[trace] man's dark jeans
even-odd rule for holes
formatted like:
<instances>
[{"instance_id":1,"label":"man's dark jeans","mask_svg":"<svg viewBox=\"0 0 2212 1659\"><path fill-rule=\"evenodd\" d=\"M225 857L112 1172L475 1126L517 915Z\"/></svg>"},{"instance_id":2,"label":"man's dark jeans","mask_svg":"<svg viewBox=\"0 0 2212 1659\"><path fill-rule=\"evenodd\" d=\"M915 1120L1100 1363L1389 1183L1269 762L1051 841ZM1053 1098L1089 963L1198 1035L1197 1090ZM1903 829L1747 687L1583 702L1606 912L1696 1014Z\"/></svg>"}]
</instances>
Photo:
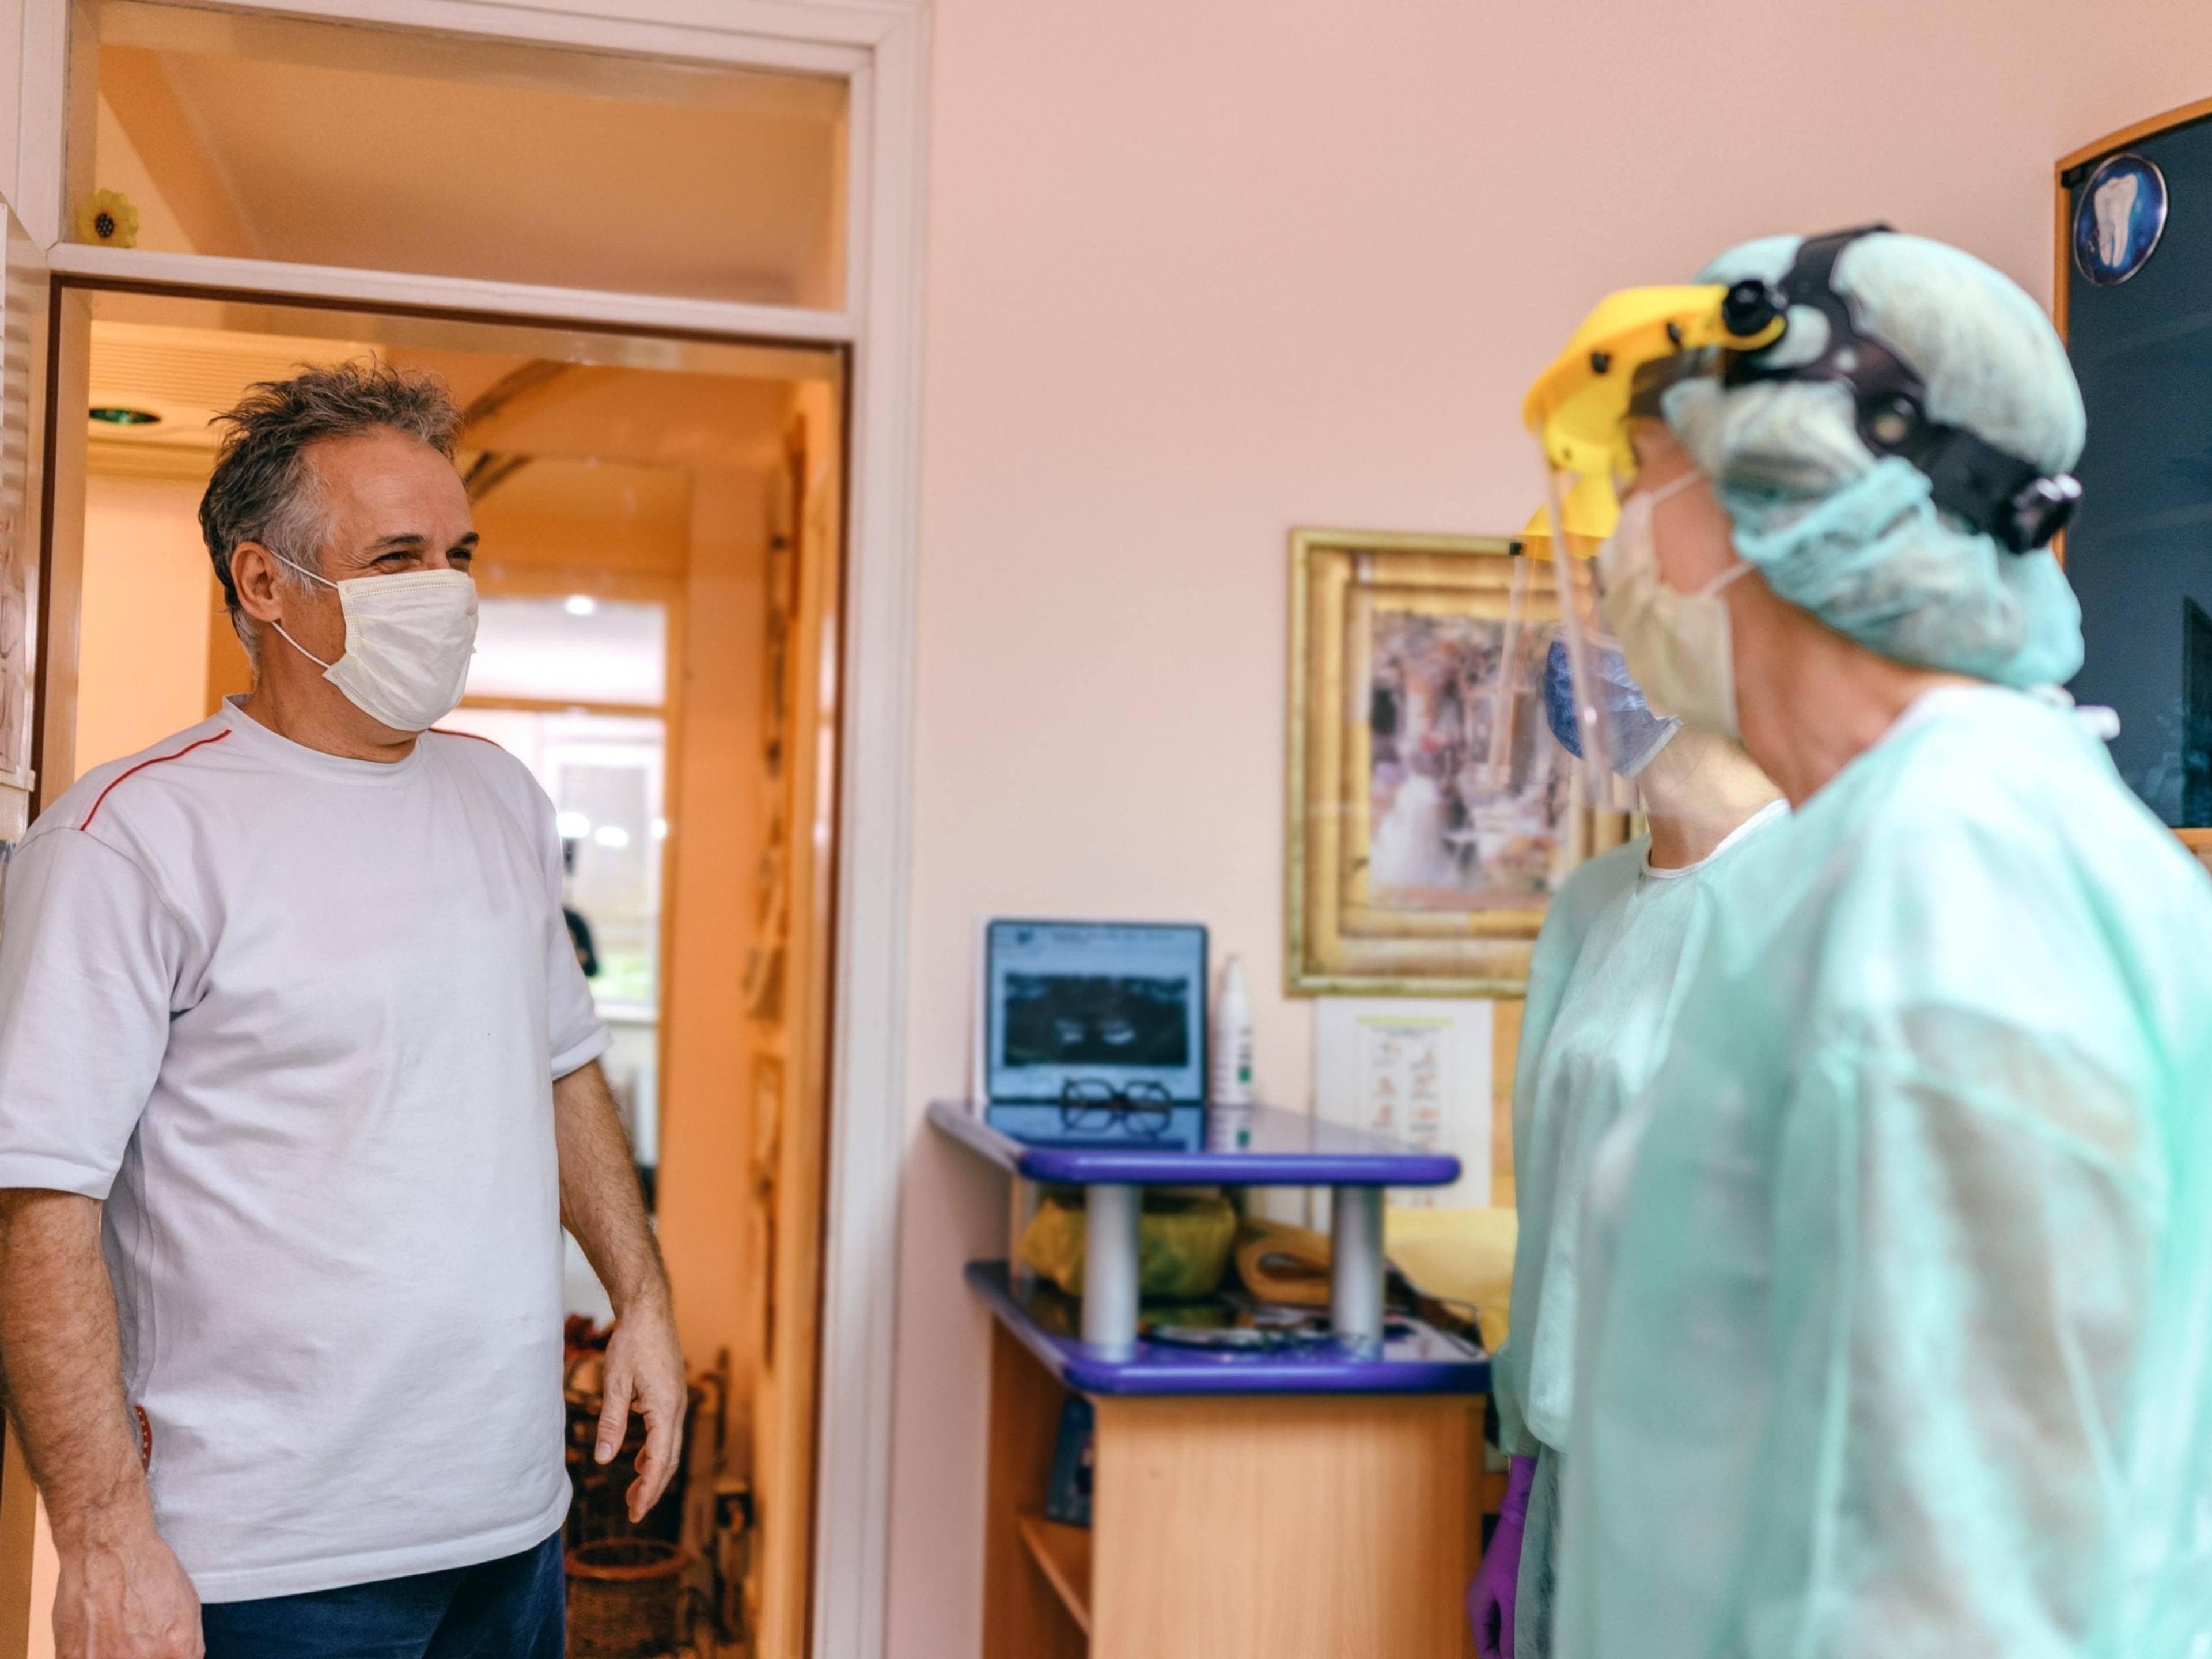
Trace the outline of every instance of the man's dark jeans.
<instances>
[{"instance_id":1,"label":"man's dark jeans","mask_svg":"<svg viewBox=\"0 0 2212 1659\"><path fill-rule=\"evenodd\" d=\"M202 1610L206 1659L563 1659L566 1583L562 1536L557 1533L532 1550L481 1565L293 1595L209 1605Z\"/></svg>"}]
</instances>

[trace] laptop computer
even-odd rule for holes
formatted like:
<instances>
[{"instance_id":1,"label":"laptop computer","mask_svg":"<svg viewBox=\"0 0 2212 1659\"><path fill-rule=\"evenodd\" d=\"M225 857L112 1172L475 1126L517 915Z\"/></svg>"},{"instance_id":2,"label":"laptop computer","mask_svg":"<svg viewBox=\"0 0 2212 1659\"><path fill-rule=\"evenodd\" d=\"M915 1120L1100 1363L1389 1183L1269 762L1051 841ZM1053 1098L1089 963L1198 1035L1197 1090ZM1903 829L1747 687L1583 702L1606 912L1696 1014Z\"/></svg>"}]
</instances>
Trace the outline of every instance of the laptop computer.
<instances>
[{"instance_id":1,"label":"laptop computer","mask_svg":"<svg viewBox=\"0 0 2212 1659\"><path fill-rule=\"evenodd\" d=\"M1029 1142L1085 1146L1155 1145L1194 1148L1203 1144L1207 1059L1207 934L1200 925L1002 919L987 923L984 942L982 1064L987 1121Z\"/></svg>"}]
</instances>

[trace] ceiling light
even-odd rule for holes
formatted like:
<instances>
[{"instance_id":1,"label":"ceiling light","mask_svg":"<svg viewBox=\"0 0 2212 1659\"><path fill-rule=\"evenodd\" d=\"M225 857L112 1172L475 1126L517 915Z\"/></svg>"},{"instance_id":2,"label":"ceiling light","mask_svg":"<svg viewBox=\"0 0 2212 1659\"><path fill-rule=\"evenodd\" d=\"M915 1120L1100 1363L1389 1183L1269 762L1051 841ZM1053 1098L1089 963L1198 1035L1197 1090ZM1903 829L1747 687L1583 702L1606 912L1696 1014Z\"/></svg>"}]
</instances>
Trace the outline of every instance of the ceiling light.
<instances>
[{"instance_id":1,"label":"ceiling light","mask_svg":"<svg viewBox=\"0 0 2212 1659\"><path fill-rule=\"evenodd\" d=\"M161 417L158 413L143 409L122 405L94 405L88 410L89 418L94 422L118 427L138 427L160 423Z\"/></svg>"},{"instance_id":2,"label":"ceiling light","mask_svg":"<svg viewBox=\"0 0 2212 1659\"><path fill-rule=\"evenodd\" d=\"M627 847L631 840L629 832L619 825L604 824L592 832L592 841L600 847L618 850Z\"/></svg>"},{"instance_id":3,"label":"ceiling light","mask_svg":"<svg viewBox=\"0 0 2212 1659\"><path fill-rule=\"evenodd\" d=\"M556 833L562 840L580 840L592 833L592 824L587 815L580 811L569 811L558 813L556 818Z\"/></svg>"},{"instance_id":4,"label":"ceiling light","mask_svg":"<svg viewBox=\"0 0 2212 1659\"><path fill-rule=\"evenodd\" d=\"M654 840L665 840L669 828L667 820L664 817L656 817L652 820L651 833Z\"/></svg>"},{"instance_id":5,"label":"ceiling light","mask_svg":"<svg viewBox=\"0 0 2212 1659\"><path fill-rule=\"evenodd\" d=\"M563 602L563 609L567 614L574 617L586 617L594 613L598 608L598 601L589 595L577 593L568 596Z\"/></svg>"}]
</instances>

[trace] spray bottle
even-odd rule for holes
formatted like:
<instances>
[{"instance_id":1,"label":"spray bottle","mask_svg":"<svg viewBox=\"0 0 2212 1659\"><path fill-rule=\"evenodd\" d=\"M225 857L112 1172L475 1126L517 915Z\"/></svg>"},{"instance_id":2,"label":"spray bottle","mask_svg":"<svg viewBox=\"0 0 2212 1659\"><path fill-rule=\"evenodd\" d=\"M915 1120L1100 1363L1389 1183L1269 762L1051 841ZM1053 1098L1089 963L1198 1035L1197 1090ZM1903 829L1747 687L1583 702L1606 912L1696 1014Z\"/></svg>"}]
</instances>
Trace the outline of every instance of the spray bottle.
<instances>
[{"instance_id":1,"label":"spray bottle","mask_svg":"<svg viewBox=\"0 0 2212 1659\"><path fill-rule=\"evenodd\" d=\"M1207 1117L1207 1146L1212 1151L1239 1151L1250 1145L1252 1116L1253 1043L1251 1012L1241 957L1231 953L1225 961L1214 1009L1211 1042L1211 1069Z\"/></svg>"}]
</instances>

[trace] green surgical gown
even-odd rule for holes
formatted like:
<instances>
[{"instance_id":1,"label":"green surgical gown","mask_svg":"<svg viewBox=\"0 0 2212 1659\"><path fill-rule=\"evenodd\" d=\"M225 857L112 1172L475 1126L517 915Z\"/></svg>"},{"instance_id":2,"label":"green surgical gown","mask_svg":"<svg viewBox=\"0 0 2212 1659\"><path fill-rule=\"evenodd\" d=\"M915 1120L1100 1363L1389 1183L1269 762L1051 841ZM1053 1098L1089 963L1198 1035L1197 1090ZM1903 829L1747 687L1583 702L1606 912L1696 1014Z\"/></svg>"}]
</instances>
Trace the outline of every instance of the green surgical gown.
<instances>
[{"instance_id":1,"label":"green surgical gown","mask_svg":"<svg viewBox=\"0 0 2212 1659\"><path fill-rule=\"evenodd\" d=\"M1602 1150L1587 1242L1610 1286L1583 1326L1565 1497L1556 1651L1564 1659L1815 1659L1879 1654L1888 1659L2182 1659L2212 1644L2212 883L2123 787L2100 748L2067 713L2006 690L1954 688L1932 694L1743 856L1713 908L1698 977L1682 997L1665 1060Z\"/></svg>"},{"instance_id":2,"label":"green surgical gown","mask_svg":"<svg viewBox=\"0 0 2212 1659\"><path fill-rule=\"evenodd\" d=\"M1597 1142L1660 1060L1677 1000L1691 978L1713 895L1747 848L1787 821L1779 801L1737 830L1711 856L1686 869L1662 872L1644 868L1648 842L1641 838L1577 868L1553 902L1532 959L1514 1091L1515 1175L1520 1222L1512 1283L1510 1335L1493 1362L1502 1447L1510 1454L1545 1458L1523 1536L1516 1648L1531 1656L1547 1650L1558 1510L1559 1459L1566 1448L1572 1407L1575 1334L1582 1279L1578 1250L1583 1188Z\"/></svg>"}]
</instances>

